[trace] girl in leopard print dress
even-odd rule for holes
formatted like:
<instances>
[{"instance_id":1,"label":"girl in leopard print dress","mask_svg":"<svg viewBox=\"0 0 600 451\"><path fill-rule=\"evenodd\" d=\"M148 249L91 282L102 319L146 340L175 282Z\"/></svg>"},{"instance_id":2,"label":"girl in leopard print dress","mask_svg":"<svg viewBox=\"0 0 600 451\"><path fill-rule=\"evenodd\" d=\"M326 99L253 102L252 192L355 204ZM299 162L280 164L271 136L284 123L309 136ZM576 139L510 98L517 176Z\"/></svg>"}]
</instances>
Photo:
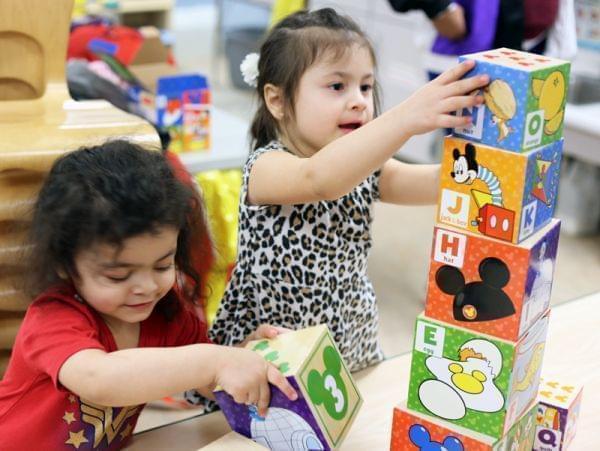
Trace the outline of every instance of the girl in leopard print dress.
<instances>
[{"instance_id":1,"label":"girl in leopard print dress","mask_svg":"<svg viewBox=\"0 0 600 451\"><path fill-rule=\"evenodd\" d=\"M246 80L257 87L259 106L252 124L253 149L244 167L240 207L237 263L210 334L215 343L236 344L263 322L296 329L322 323L327 324L349 368L354 372L384 358L378 341L378 313L374 291L367 275L367 259L371 246L371 209L375 200L400 204L427 204L436 202L439 165L407 165L391 158L411 136L431 131L436 128L465 126L470 119L449 114L454 111L482 103L482 97L467 95L487 83L485 78L460 79L473 67L472 63L459 64L422 88L405 101L376 118L377 98L374 51L366 36L351 19L338 15L332 8L293 14L274 27L261 48L260 55L250 56L244 63Z\"/></svg>"}]
</instances>

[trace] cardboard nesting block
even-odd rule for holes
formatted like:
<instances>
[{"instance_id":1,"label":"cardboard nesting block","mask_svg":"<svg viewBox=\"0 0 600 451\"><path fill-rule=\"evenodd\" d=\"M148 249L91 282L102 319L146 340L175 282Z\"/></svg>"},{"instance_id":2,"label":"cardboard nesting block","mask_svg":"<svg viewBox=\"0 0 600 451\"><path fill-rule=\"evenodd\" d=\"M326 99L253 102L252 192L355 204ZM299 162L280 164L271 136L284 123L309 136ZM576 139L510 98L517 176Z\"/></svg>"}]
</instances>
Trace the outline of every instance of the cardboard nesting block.
<instances>
[{"instance_id":1,"label":"cardboard nesting block","mask_svg":"<svg viewBox=\"0 0 600 451\"><path fill-rule=\"evenodd\" d=\"M496 451L531 450L533 445L535 430L535 417L537 404L533 403L512 427L506 435L499 439L475 432L466 429L421 413L415 412L406 407L406 402L394 408L390 451L436 450L451 451Z\"/></svg>"},{"instance_id":2,"label":"cardboard nesting block","mask_svg":"<svg viewBox=\"0 0 600 451\"><path fill-rule=\"evenodd\" d=\"M458 60L472 59L476 61L476 67L465 76L488 74L491 82L481 92L485 100L483 105L457 112L459 116L468 115L472 117L472 122L468 127L454 129L454 134L476 142L517 152L525 151L541 145L546 145L562 138L563 122L569 82L570 62L504 48L461 56Z\"/></svg>"},{"instance_id":3,"label":"cardboard nesting block","mask_svg":"<svg viewBox=\"0 0 600 451\"><path fill-rule=\"evenodd\" d=\"M515 342L549 306L561 222L555 219L530 238L518 245L461 232L455 229L438 227L434 229L433 247L431 255L425 311L427 317L470 329Z\"/></svg>"},{"instance_id":4,"label":"cardboard nesting block","mask_svg":"<svg viewBox=\"0 0 600 451\"><path fill-rule=\"evenodd\" d=\"M440 189L437 218L439 222L465 229L471 232L514 243L520 242L530 236L551 220L554 211L558 189L563 143L562 139L526 153L518 154L452 137L445 138L440 177Z\"/></svg>"},{"instance_id":5,"label":"cardboard nesting block","mask_svg":"<svg viewBox=\"0 0 600 451\"><path fill-rule=\"evenodd\" d=\"M556 451L567 449L575 435L581 405L582 385L570 385L560 382L555 378L549 379L545 377L540 382L536 419L537 427L535 439L534 451Z\"/></svg>"},{"instance_id":6,"label":"cardboard nesting block","mask_svg":"<svg viewBox=\"0 0 600 451\"><path fill-rule=\"evenodd\" d=\"M219 389L215 393L216 398L232 429L264 446L274 450L304 449L309 450L329 450L338 447L347 433L362 403L362 398L326 326L320 325L288 333L282 334L271 340L259 340L248 343L247 347L263 355L265 359L276 365L296 390L299 396L296 401L291 401L275 387L271 386L271 400L269 409L266 417L260 417L255 407L236 403L231 396Z\"/></svg>"},{"instance_id":7,"label":"cardboard nesting block","mask_svg":"<svg viewBox=\"0 0 600 451\"><path fill-rule=\"evenodd\" d=\"M464 428L498 439L508 432L515 422L536 399L547 330L549 311L547 311L518 342L506 341L430 319L420 315L416 321L407 408L447 421Z\"/></svg>"}]
</instances>

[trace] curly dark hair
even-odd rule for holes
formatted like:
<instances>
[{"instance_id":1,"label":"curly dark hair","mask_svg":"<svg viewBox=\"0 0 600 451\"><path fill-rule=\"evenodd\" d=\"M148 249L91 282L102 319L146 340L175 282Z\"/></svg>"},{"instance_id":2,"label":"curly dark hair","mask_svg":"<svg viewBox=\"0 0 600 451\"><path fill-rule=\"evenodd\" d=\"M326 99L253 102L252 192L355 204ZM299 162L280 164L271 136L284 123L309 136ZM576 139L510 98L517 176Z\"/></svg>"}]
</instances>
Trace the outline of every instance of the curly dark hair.
<instances>
[{"instance_id":1,"label":"curly dark hair","mask_svg":"<svg viewBox=\"0 0 600 451\"><path fill-rule=\"evenodd\" d=\"M179 292L186 301L193 303L198 300L200 292L200 278L196 271L190 250L198 245L206 230L201 199L196 191L180 182L160 150L155 151L124 140L113 140L97 146L85 147L62 156L54 164L42 187L35 205L29 239L32 249L30 254L26 286L30 295L35 296L54 284L61 283L61 273L73 278L79 277L73 260L78 252L96 243L106 243L120 247L125 239L144 233L154 233L163 226L170 226L179 230L175 262L179 274L178 285L185 278L185 287L181 286ZM170 320L176 313L179 306L173 288L156 306Z\"/></svg>"},{"instance_id":2,"label":"curly dark hair","mask_svg":"<svg viewBox=\"0 0 600 451\"><path fill-rule=\"evenodd\" d=\"M288 16L281 21L270 31L260 49L257 84L258 108L252 122L250 131L253 149L264 146L278 137L278 122L270 113L265 103L263 95L265 84L272 84L280 88L283 94L285 108L294 116L294 108L298 85L304 72L321 57L326 55L335 59L344 55L354 43L364 47L369 51L374 66L376 66L376 58L374 49L366 35L356 23L349 17L341 15L330 7L312 11L300 11ZM380 106L379 86L375 82L373 89L375 116L379 114Z\"/></svg>"}]
</instances>

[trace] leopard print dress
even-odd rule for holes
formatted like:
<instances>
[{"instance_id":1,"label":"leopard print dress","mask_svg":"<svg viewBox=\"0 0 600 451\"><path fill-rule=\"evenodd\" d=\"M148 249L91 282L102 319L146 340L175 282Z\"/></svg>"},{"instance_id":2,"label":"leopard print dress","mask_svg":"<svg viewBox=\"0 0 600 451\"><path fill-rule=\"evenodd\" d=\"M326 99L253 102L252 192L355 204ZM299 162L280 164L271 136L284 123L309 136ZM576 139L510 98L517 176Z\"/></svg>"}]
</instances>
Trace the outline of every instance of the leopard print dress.
<instances>
[{"instance_id":1,"label":"leopard print dress","mask_svg":"<svg viewBox=\"0 0 600 451\"><path fill-rule=\"evenodd\" d=\"M373 287L367 275L367 259L371 246L371 206L379 196L379 172L373 174L348 194L334 201L323 201L307 204L284 206L252 206L246 202L249 173L258 156L271 151L288 151L280 142L274 141L251 153L244 167L239 213L238 258L229 284L209 335L215 343L229 345L239 343L260 324L265 323L296 329L323 323L327 324L350 370L355 371L382 360L383 356L378 340L378 311Z\"/></svg>"}]
</instances>

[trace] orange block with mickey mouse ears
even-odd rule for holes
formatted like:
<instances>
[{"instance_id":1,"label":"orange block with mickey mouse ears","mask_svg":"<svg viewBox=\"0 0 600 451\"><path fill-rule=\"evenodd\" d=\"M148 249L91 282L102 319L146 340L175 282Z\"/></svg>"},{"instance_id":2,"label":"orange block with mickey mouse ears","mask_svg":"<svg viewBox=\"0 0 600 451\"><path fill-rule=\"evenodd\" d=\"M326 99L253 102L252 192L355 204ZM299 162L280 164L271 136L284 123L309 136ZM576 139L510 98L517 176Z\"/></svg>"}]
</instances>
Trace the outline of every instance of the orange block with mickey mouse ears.
<instances>
[{"instance_id":1,"label":"orange block with mickey mouse ears","mask_svg":"<svg viewBox=\"0 0 600 451\"><path fill-rule=\"evenodd\" d=\"M526 412L502 439L498 440L492 437L463 428L425 414L414 411L406 407L406 401L394 408L390 451L405 451L439 449L449 451L502 451L506 449L513 449L512 446L517 445L526 446L518 449L531 449L534 439L536 403Z\"/></svg>"},{"instance_id":2,"label":"orange block with mickey mouse ears","mask_svg":"<svg viewBox=\"0 0 600 451\"><path fill-rule=\"evenodd\" d=\"M511 341L516 341L545 312L549 305L560 226L560 220L553 220L534 235L518 245L508 243L448 227L435 227L432 247L425 312L427 317Z\"/></svg>"}]
</instances>

